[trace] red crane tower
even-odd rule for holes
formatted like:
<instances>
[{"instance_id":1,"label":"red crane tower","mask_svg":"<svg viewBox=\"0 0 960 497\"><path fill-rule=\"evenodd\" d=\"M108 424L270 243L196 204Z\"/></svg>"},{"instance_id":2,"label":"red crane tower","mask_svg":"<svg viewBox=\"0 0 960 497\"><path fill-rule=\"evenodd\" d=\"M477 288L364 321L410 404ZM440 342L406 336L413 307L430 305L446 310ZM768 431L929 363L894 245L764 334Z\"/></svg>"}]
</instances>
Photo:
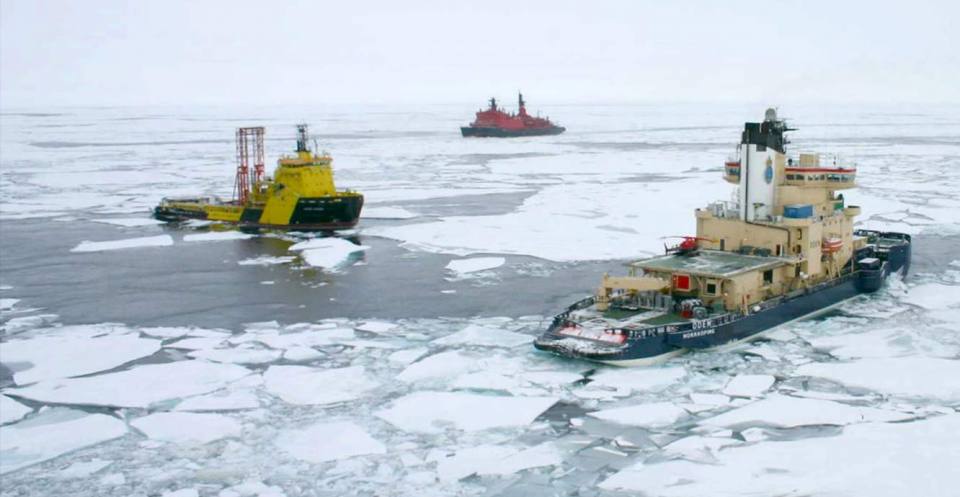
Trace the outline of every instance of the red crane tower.
<instances>
[{"instance_id":1,"label":"red crane tower","mask_svg":"<svg viewBox=\"0 0 960 497\"><path fill-rule=\"evenodd\" d=\"M243 127L237 129L236 135L237 155L237 168L234 192L234 200L240 204L247 204L253 186L260 184L264 176L264 127ZM251 161L253 166L251 171Z\"/></svg>"}]
</instances>

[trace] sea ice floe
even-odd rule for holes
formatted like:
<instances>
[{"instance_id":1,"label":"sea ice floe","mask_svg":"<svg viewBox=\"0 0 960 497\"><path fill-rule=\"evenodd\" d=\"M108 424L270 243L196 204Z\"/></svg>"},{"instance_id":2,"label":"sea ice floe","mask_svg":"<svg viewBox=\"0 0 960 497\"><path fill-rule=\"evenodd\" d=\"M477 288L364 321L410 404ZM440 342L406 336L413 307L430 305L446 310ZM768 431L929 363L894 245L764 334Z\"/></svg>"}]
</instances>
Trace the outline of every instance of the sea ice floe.
<instances>
[{"instance_id":1,"label":"sea ice floe","mask_svg":"<svg viewBox=\"0 0 960 497\"><path fill-rule=\"evenodd\" d=\"M384 333L389 332L397 328L400 325L394 323L379 321L366 321L355 326L356 330L378 333Z\"/></svg>"},{"instance_id":2,"label":"sea ice floe","mask_svg":"<svg viewBox=\"0 0 960 497\"><path fill-rule=\"evenodd\" d=\"M282 357L288 361L299 362L310 361L324 356L323 353L311 347L299 346L294 346L285 350Z\"/></svg>"},{"instance_id":3,"label":"sea ice floe","mask_svg":"<svg viewBox=\"0 0 960 497\"><path fill-rule=\"evenodd\" d=\"M117 240L96 242L90 241L83 241L72 249L71 252L94 252L146 247L170 246L173 245L173 239L168 235L160 235L156 236L141 237Z\"/></svg>"},{"instance_id":4,"label":"sea ice floe","mask_svg":"<svg viewBox=\"0 0 960 497\"><path fill-rule=\"evenodd\" d=\"M228 416L220 414L179 412L160 412L135 419L130 422L131 426L142 432L148 437L152 439L182 444L204 444L227 437L239 437L242 432L242 426L238 421Z\"/></svg>"},{"instance_id":5,"label":"sea ice floe","mask_svg":"<svg viewBox=\"0 0 960 497\"><path fill-rule=\"evenodd\" d=\"M471 324L458 332L433 340L432 343L438 345L473 345L489 347L514 347L531 344L533 337L526 335L501 329L481 327L477 325Z\"/></svg>"},{"instance_id":6,"label":"sea ice floe","mask_svg":"<svg viewBox=\"0 0 960 497\"><path fill-rule=\"evenodd\" d=\"M387 408L379 411L375 414L401 430L425 433L440 433L447 426L466 431L477 431L494 428L525 426L559 400L554 397L517 397L484 395L454 392L419 391L396 400Z\"/></svg>"},{"instance_id":7,"label":"sea ice floe","mask_svg":"<svg viewBox=\"0 0 960 497\"><path fill-rule=\"evenodd\" d=\"M770 441L725 448L715 453L716 462L710 465L678 460L656 464L639 463L620 471L600 484L603 489L641 492L664 497L743 496L745 482L749 482L750 492L757 495L862 495L874 497L897 497L905 495L947 496L952 494L956 477L955 463L960 445L960 413L906 423L863 423L845 427L841 435L786 441Z\"/></svg>"},{"instance_id":8,"label":"sea ice floe","mask_svg":"<svg viewBox=\"0 0 960 497\"><path fill-rule=\"evenodd\" d=\"M885 394L891 394L906 397L921 397L952 401L960 400L960 381L944 381L950 378L960 378L960 360L922 357L899 357L897 358L870 358L840 363L809 363L798 368L796 374L800 376L814 376L834 381L850 387L862 388Z\"/></svg>"},{"instance_id":9,"label":"sea ice floe","mask_svg":"<svg viewBox=\"0 0 960 497\"><path fill-rule=\"evenodd\" d=\"M456 481L471 475L510 475L527 469L548 466L555 466L561 464L562 460L560 452L552 442L546 442L535 446L524 449L497 445L485 445L458 450L453 454L447 457L434 457L437 463L437 476L442 481Z\"/></svg>"},{"instance_id":10,"label":"sea ice floe","mask_svg":"<svg viewBox=\"0 0 960 497\"><path fill-rule=\"evenodd\" d=\"M238 261L238 265L251 266L265 266L290 263L296 258L293 256L260 256L255 258L250 258Z\"/></svg>"},{"instance_id":11,"label":"sea ice floe","mask_svg":"<svg viewBox=\"0 0 960 497\"><path fill-rule=\"evenodd\" d=\"M175 406L175 411L191 411L195 412L216 411L226 411L252 409L260 406L259 400L253 392L246 390L225 390L185 399Z\"/></svg>"},{"instance_id":12,"label":"sea ice floe","mask_svg":"<svg viewBox=\"0 0 960 497\"><path fill-rule=\"evenodd\" d=\"M228 336L224 336L220 337L198 337L186 338L164 345L164 347L171 348L189 350L201 350L214 349L223 344L227 340Z\"/></svg>"},{"instance_id":13,"label":"sea ice floe","mask_svg":"<svg viewBox=\"0 0 960 497\"><path fill-rule=\"evenodd\" d=\"M118 372L77 378L45 380L27 387L8 389L6 393L41 402L65 404L145 408L159 402L207 393L222 388L229 383L249 375L251 371L238 365L214 363L200 360L189 360L169 363L144 365Z\"/></svg>"},{"instance_id":14,"label":"sea ice floe","mask_svg":"<svg viewBox=\"0 0 960 497\"><path fill-rule=\"evenodd\" d=\"M636 393L662 390L686 376L686 370L682 367L662 367L634 368L633 369L606 367L591 377L590 387L601 387L617 389L627 389Z\"/></svg>"},{"instance_id":15,"label":"sea ice floe","mask_svg":"<svg viewBox=\"0 0 960 497\"><path fill-rule=\"evenodd\" d=\"M347 263L353 254L368 250L369 246L356 244L344 239L332 237L316 238L297 243L289 247L290 251L299 251L302 258L307 265L329 269L335 269Z\"/></svg>"},{"instance_id":16,"label":"sea ice floe","mask_svg":"<svg viewBox=\"0 0 960 497\"><path fill-rule=\"evenodd\" d=\"M89 461L75 462L55 475L59 478L66 479L85 478L93 474L98 472L111 465L114 461L95 458Z\"/></svg>"},{"instance_id":17,"label":"sea ice floe","mask_svg":"<svg viewBox=\"0 0 960 497\"><path fill-rule=\"evenodd\" d=\"M145 218L104 218L92 219L93 222L108 224L124 227L136 227L163 224L164 222L156 219L143 217Z\"/></svg>"},{"instance_id":18,"label":"sea ice floe","mask_svg":"<svg viewBox=\"0 0 960 497\"><path fill-rule=\"evenodd\" d=\"M672 424L688 414L685 410L670 402L656 402L653 403L607 409L588 413L589 416L620 424L653 427L660 427Z\"/></svg>"},{"instance_id":19,"label":"sea ice floe","mask_svg":"<svg viewBox=\"0 0 960 497\"><path fill-rule=\"evenodd\" d=\"M254 235L237 231L221 231L217 232L211 232L190 234L184 235L183 240L187 242L202 242L219 241L242 240L253 238Z\"/></svg>"},{"instance_id":20,"label":"sea ice floe","mask_svg":"<svg viewBox=\"0 0 960 497\"><path fill-rule=\"evenodd\" d=\"M150 355L160 349L160 340L142 338L135 334L121 328L90 326L88 327L71 327L61 332L56 332L53 328L52 333L28 338L11 340L3 343L2 362L14 368L14 379L19 386L46 379L63 378L94 373L110 369L136 359ZM98 332L105 333L100 336L89 336Z\"/></svg>"},{"instance_id":21,"label":"sea ice floe","mask_svg":"<svg viewBox=\"0 0 960 497\"><path fill-rule=\"evenodd\" d=\"M392 353L388 356L388 359L391 363L399 365L407 365L415 361L424 355L430 350L426 347L415 347L413 348L400 350Z\"/></svg>"},{"instance_id":22,"label":"sea ice floe","mask_svg":"<svg viewBox=\"0 0 960 497\"><path fill-rule=\"evenodd\" d=\"M411 219L420 215L400 207L365 207L362 212L362 217L369 219Z\"/></svg>"},{"instance_id":23,"label":"sea ice floe","mask_svg":"<svg viewBox=\"0 0 960 497\"><path fill-rule=\"evenodd\" d=\"M735 377L727 383L722 392L725 395L733 397L756 397L767 391L775 383L775 378L770 375L742 374Z\"/></svg>"},{"instance_id":24,"label":"sea ice floe","mask_svg":"<svg viewBox=\"0 0 960 497\"><path fill-rule=\"evenodd\" d=\"M0 425L9 423L20 420L29 413L32 412L32 409L18 402L11 398L4 395L0 395Z\"/></svg>"},{"instance_id":25,"label":"sea ice floe","mask_svg":"<svg viewBox=\"0 0 960 497\"><path fill-rule=\"evenodd\" d=\"M826 400L793 397L776 394L772 394L763 399L702 421L702 425L724 427L740 427L754 425L760 425L790 428L800 426L823 425L843 425L864 422L890 422L911 419L913 416L899 412L868 407L854 406Z\"/></svg>"},{"instance_id":26,"label":"sea ice floe","mask_svg":"<svg viewBox=\"0 0 960 497\"><path fill-rule=\"evenodd\" d=\"M960 307L960 286L956 285L946 285L938 283L925 283L909 288L907 294L902 300L908 303L931 310L948 308L949 307Z\"/></svg>"},{"instance_id":27,"label":"sea ice floe","mask_svg":"<svg viewBox=\"0 0 960 497\"><path fill-rule=\"evenodd\" d=\"M198 490L194 488L184 488L176 490L164 492L160 497L199 497L200 495Z\"/></svg>"},{"instance_id":28,"label":"sea ice floe","mask_svg":"<svg viewBox=\"0 0 960 497\"><path fill-rule=\"evenodd\" d=\"M453 260L447 264L446 269L461 275L470 273L498 268L504 264L506 260L502 257L478 257L474 258Z\"/></svg>"},{"instance_id":29,"label":"sea ice floe","mask_svg":"<svg viewBox=\"0 0 960 497\"><path fill-rule=\"evenodd\" d=\"M219 493L216 497L287 497L280 486L269 486L258 480L254 479L249 479L239 484L226 488Z\"/></svg>"},{"instance_id":30,"label":"sea ice floe","mask_svg":"<svg viewBox=\"0 0 960 497\"><path fill-rule=\"evenodd\" d=\"M413 363L395 377L399 380L410 383L431 379L448 378L477 369L479 361L456 350L451 350L428 356Z\"/></svg>"},{"instance_id":31,"label":"sea ice floe","mask_svg":"<svg viewBox=\"0 0 960 497\"><path fill-rule=\"evenodd\" d=\"M54 408L42 412L28 420L0 427L0 474L5 474L21 468L45 461L75 450L97 444L123 436L128 432L124 422L114 417L102 414L90 414L72 409Z\"/></svg>"},{"instance_id":32,"label":"sea ice floe","mask_svg":"<svg viewBox=\"0 0 960 497\"><path fill-rule=\"evenodd\" d=\"M265 389L270 393L279 397L287 403L301 405L323 405L349 401L363 397L371 390L377 387L378 383L369 377L362 366L355 366L332 369L321 369L303 366L291 366L275 365L270 367L263 373Z\"/></svg>"},{"instance_id":33,"label":"sea ice floe","mask_svg":"<svg viewBox=\"0 0 960 497\"><path fill-rule=\"evenodd\" d=\"M340 421L338 422L320 422L302 429L290 429L282 431L276 439L276 445L282 450L299 459L315 463L342 459L362 455L386 453L386 448L384 444L374 439L364 430L359 426L351 422Z\"/></svg>"},{"instance_id":34,"label":"sea ice floe","mask_svg":"<svg viewBox=\"0 0 960 497\"><path fill-rule=\"evenodd\" d=\"M524 201L515 212L499 215L445 217L437 221L370 228L367 233L399 240L409 247L463 256L478 253L522 254L558 261L623 259L637 256L638 252L656 253L662 250L659 239L666 233L694 231L694 218L689 214L694 208L701 207L704 198L725 198L730 191L727 186L701 175L673 182L563 183L544 187ZM661 212L654 218L636 215L624 206L634 205L639 194L650 205L672 205L671 209ZM592 206L587 213L584 205Z\"/></svg>"},{"instance_id":35,"label":"sea ice floe","mask_svg":"<svg viewBox=\"0 0 960 497\"><path fill-rule=\"evenodd\" d=\"M262 364L274 362L282 356L283 351L263 348L251 347L241 345L236 347L218 348L210 348L193 351L187 354L192 358L208 360L214 362L244 364Z\"/></svg>"}]
</instances>

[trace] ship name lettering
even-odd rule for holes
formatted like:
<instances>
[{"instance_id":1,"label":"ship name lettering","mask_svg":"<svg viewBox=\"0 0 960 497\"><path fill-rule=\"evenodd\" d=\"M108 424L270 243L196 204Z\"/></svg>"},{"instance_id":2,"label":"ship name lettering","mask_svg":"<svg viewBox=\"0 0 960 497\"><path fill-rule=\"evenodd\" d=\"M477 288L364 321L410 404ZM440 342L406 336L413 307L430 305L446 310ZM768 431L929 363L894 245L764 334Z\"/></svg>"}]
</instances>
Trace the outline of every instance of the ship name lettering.
<instances>
[{"instance_id":1,"label":"ship name lettering","mask_svg":"<svg viewBox=\"0 0 960 497\"><path fill-rule=\"evenodd\" d=\"M714 334L716 330L712 328L710 329L701 330L693 332L685 333L682 336L683 339L697 338L698 337Z\"/></svg>"}]
</instances>

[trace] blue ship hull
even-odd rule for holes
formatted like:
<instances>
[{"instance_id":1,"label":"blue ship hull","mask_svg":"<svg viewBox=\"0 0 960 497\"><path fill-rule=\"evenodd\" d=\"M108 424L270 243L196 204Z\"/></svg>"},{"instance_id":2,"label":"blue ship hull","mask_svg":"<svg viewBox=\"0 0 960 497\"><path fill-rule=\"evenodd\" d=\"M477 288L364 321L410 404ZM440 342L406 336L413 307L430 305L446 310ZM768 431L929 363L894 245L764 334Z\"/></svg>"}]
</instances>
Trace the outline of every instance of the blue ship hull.
<instances>
[{"instance_id":1,"label":"blue ship hull","mask_svg":"<svg viewBox=\"0 0 960 497\"><path fill-rule=\"evenodd\" d=\"M860 234L874 233L879 236L895 236L901 243L886 247L875 255L883 261L882 267L874 270L858 269L835 279L810 288L795 291L785 296L766 301L754 307L749 314L727 313L711 318L672 324L640 330L619 330L627 336L621 345L581 338L574 338L558 332L568 323L567 318L571 312L594 305L593 297L577 302L555 318L551 326L534 344L536 348L566 357L583 359L624 366L656 364L690 349L706 349L744 340L783 324L821 313L857 295L877 291L890 274L898 273L905 276L909 270L911 256L910 235L886 233L860 232Z\"/></svg>"}]
</instances>

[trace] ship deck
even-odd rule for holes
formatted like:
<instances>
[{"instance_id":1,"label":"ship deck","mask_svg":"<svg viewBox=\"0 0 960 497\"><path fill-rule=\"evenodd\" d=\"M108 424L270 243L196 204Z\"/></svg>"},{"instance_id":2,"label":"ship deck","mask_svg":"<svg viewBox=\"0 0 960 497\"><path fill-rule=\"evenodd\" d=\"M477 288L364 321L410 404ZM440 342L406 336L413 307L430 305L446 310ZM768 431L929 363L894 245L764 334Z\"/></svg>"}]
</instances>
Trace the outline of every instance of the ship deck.
<instances>
[{"instance_id":1,"label":"ship deck","mask_svg":"<svg viewBox=\"0 0 960 497\"><path fill-rule=\"evenodd\" d=\"M767 257L739 254L731 252L703 250L695 255L665 255L629 263L628 266L635 268L654 271L691 274L701 276L720 278L728 278L745 272L770 269L787 264L792 263L792 259L781 257Z\"/></svg>"}]
</instances>

